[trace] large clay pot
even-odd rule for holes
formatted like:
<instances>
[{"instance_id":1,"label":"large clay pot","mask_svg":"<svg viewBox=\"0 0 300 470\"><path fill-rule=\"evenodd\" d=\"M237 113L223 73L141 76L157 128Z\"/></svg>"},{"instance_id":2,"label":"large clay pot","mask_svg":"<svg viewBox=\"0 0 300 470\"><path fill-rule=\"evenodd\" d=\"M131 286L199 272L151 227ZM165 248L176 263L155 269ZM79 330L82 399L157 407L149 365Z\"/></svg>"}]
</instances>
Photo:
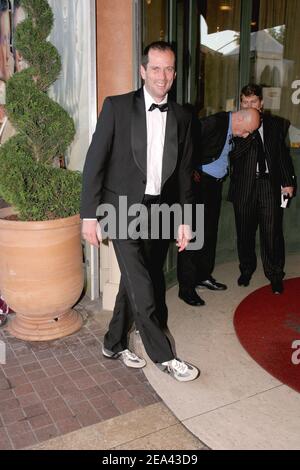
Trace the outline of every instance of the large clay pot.
<instances>
[{"instance_id":1,"label":"large clay pot","mask_svg":"<svg viewBox=\"0 0 300 470\"><path fill-rule=\"evenodd\" d=\"M78 215L66 218L40 222L27 222L6 220L0 219L0 290L8 305L17 313L10 323L8 329L12 335L20 339L38 341L50 340L68 335L80 329L82 322L81 316L70 308L76 303L83 289L83 277L82 254L80 238L80 220Z\"/></svg>"}]
</instances>

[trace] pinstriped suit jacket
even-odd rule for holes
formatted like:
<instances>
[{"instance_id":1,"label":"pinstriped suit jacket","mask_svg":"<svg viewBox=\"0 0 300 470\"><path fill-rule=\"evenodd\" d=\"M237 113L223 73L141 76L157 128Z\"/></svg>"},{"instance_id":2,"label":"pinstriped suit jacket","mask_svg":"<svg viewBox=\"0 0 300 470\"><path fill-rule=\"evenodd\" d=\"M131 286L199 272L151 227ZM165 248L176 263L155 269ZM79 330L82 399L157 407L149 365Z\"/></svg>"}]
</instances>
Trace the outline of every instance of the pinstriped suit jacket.
<instances>
[{"instance_id":1,"label":"pinstriped suit jacket","mask_svg":"<svg viewBox=\"0 0 300 470\"><path fill-rule=\"evenodd\" d=\"M290 122L280 117L268 115L264 115L263 120L263 130L266 159L270 175L270 179L275 196L280 206L281 191L281 187L293 186L296 187L296 179L293 166L292 161L286 141L287 134ZM246 205L251 198L255 184L258 146L254 136L250 135L245 139L238 137L234 138L234 148L230 155L230 183L228 196L228 200L241 207Z\"/></svg>"}]
</instances>

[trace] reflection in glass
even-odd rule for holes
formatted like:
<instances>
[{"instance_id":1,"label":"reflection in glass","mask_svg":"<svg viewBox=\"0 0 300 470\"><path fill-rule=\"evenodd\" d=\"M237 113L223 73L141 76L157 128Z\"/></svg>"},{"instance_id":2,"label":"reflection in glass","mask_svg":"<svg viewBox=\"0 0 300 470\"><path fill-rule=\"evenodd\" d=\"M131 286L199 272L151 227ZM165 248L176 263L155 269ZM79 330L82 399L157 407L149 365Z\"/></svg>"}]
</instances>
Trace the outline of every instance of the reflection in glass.
<instances>
[{"instance_id":1,"label":"reflection in glass","mask_svg":"<svg viewBox=\"0 0 300 470\"><path fill-rule=\"evenodd\" d=\"M295 147L300 147L300 115L299 104L293 97L297 91L297 82L300 78L300 58L299 54L300 32L300 2L296 0L262 0L254 2L252 22L254 26L251 35L251 70L250 81L263 85L264 108L291 121L290 135L291 145Z\"/></svg>"},{"instance_id":2,"label":"reflection in glass","mask_svg":"<svg viewBox=\"0 0 300 470\"><path fill-rule=\"evenodd\" d=\"M228 1L220 0L201 1L200 36L201 49L200 58L200 87L198 99L199 115L203 116L222 111L231 111L237 108L238 81L239 57L239 40L240 34L239 30L240 20L240 0L232 0Z\"/></svg>"},{"instance_id":3,"label":"reflection in glass","mask_svg":"<svg viewBox=\"0 0 300 470\"><path fill-rule=\"evenodd\" d=\"M24 11L20 5L20 0L0 0L0 103L5 103L5 82L11 77L14 72L20 71L27 66L21 55L13 47L14 32L18 23L22 21L25 17Z\"/></svg>"},{"instance_id":4,"label":"reflection in glass","mask_svg":"<svg viewBox=\"0 0 300 470\"><path fill-rule=\"evenodd\" d=\"M168 0L143 0L143 49L152 42L157 41L163 40L167 41L168 35L167 18L168 20Z\"/></svg>"}]
</instances>

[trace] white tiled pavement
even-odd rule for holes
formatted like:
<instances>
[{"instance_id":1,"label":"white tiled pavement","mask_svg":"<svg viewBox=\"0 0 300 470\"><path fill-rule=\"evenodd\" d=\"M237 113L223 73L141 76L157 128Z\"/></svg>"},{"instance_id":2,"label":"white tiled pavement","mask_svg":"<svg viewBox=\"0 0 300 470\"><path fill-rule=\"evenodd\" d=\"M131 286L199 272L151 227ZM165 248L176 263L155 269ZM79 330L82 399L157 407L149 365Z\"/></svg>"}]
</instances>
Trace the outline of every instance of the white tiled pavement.
<instances>
[{"instance_id":1,"label":"white tiled pavement","mask_svg":"<svg viewBox=\"0 0 300 470\"><path fill-rule=\"evenodd\" d=\"M271 376L254 361L241 346L235 333L232 320L236 307L250 292L268 283L260 265L254 275L250 285L246 288L237 286L238 266L236 262L216 266L214 274L216 279L229 285L226 292L212 292L205 289L198 291L207 303L205 307L190 307L177 298L178 288L174 287L168 291L169 326L176 342L177 356L200 367L202 376L193 382L180 384L161 372L149 361L144 371L150 383L175 415L190 431L209 447L215 449L300 449L300 395ZM300 255L289 255L286 261L286 278L300 276ZM142 347L137 334L136 347Z\"/></svg>"}]
</instances>

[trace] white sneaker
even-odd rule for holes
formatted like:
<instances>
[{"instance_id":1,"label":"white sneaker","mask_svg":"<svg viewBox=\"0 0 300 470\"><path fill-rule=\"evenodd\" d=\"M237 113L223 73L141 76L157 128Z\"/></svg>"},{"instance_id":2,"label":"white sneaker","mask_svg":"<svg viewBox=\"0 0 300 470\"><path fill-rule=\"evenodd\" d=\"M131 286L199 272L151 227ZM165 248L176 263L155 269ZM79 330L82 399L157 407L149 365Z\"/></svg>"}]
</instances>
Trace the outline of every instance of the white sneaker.
<instances>
[{"instance_id":1,"label":"white sneaker","mask_svg":"<svg viewBox=\"0 0 300 470\"><path fill-rule=\"evenodd\" d=\"M196 367L186 362L184 362L179 359L174 359L169 361L168 361L161 364L157 364L162 371L167 373L177 380L182 382L195 380L199 376L200 372Z\"/></svg>"},{"instance_id":2,"label":"white sneaker","mask_svg":"<svg viewBox=\"0 0 300 470\"><path fill-rule=\"evenodd\" d=\"M118 353L114 353L110 351L103 346L102 348L102 352L103 356L104 356L111 359L120 359L127 367L134 368L141 368L145 367L146 363L144 359L139 357L128 349L126 349Z\"/></svg>"}]
</instances>

